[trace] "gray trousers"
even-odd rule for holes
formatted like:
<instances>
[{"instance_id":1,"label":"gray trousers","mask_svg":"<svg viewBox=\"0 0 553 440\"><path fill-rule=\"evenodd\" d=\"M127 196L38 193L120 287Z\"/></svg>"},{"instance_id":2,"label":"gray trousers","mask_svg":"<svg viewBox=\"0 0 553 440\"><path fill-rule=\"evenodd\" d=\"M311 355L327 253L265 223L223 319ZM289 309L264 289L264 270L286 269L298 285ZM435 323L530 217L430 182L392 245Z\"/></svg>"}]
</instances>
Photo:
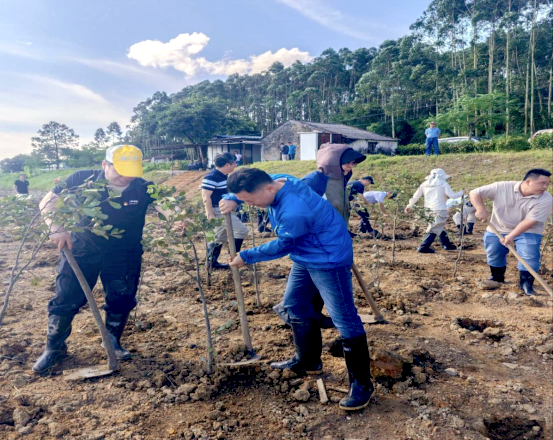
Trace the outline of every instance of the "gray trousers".
<instances>
[{"instance_id":1,"label":"gray trousers","mask_svg":"<svg viewBox=\"0 0 553 440\"><path fill-rule=\"evenodd\" d=\"M434 217L433 222L429 223L426 232L429 233L433 233L439 236L444 229L448 218L447 210L442 210L438 211L433 211Z\"/></svg>"},{"instance_id":2,"label":"gray trousers","mask_svg":"<svg viewBox=\"0 0 553 440\"><path fill-rule=\"evenodd\" d=\"M249 230L238 218L235 213L231 213L232 226L235 239L245 239L249 234ZM216 228L214 241L219 244L223 244L228 242L227 232L225 224L224 222L222 225ZM217 218L224 218L225 216L221 214L219 207L214 207L213 210Z\"/></svg>"}]
</instances>

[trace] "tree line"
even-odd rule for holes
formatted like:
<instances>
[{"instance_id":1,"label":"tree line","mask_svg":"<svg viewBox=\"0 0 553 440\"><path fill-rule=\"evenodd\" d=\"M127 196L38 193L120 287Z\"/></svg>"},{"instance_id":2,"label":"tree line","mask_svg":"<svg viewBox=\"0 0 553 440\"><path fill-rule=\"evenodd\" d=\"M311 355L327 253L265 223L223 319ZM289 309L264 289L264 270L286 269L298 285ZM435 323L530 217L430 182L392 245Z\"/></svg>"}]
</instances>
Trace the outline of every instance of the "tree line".
<instances>
[{"instance_id":1,"label":"tree line","mask_svg":"<svg viewBox=\"0 0 553 440\"><path fill-rule=\"evenodd\" d=\"M78 136L65 125L54 122L45 124L33 140L33 153L27 161L57 168L62 161L70 165L90 164L108 144L120 141L131 142L146 151L151 147L177 143L206 143L215 133L236 134L268 133L289 119L341 123L398 138L401 144L424 142L424 129L429 119L436 119L445 135L477 135L486 137L520 135L527 137L539 129L553 127L552 105L553 69L553 0L433 0L421 17L412 24L410 34L396 40L386 40L379 47L335 50L330 48L307 64L297 62L286 68L278 61L262 74L232 75L225 80L203 81L172 94L160 91L136 106L125 134L116 122L96 131L94 141L77 150Z\"/></svg>"},{"instance_id":2,"label":"tree line","mask_svg":"<svg viewBox=\"0 0 553 440\"><path fill-rule=\"evenodd\" d=\"M423 141L423 128L429 117L449 116L441 119L442 129L452 135L527 135L552 125L553 41L553 0L433 0L420 18L413 23L410 34L396 40L386 40L377 48L341 49L337 51L330 48L307 64L297 62L286 68L280 63L273 64L265 73L247 75L231 75L226 80L206 81L187 87L172 96L160 91L135 107L129 133L135 143L146 146L152 143L205 141L209 138L210 130L190 136L194 127L183 125L176 131L173 126L184 109L193 108L201 103L219 106L252 123L258 132L268 133L290 118L321 122L338 122L396 137L404 144Z\"/></svg>"}]
</instances>

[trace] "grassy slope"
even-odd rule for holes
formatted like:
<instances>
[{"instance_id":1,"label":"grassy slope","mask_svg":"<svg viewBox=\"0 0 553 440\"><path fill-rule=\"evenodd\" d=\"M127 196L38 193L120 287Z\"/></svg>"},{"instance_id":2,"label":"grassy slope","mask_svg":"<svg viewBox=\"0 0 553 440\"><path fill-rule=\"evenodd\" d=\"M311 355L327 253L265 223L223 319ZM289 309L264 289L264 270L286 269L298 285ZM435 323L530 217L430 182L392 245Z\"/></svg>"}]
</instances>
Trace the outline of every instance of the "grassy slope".
<instances>
[{"instance_id":1,"label":"grassy slope","mask_svg":"<svg viewBox=\"0 0 553 440\"><path fill-rule=\"evenodd\" d=\"M56 177L65 178L77 170L78 169L63 169L61 170L56 170L44 172L36 176L32 176L29 180L31 190L49 191L54 185L54 181ZM19 173L6 174L0 173L0 189L12 189L14 181L19 178ZM165 181L171 175L165 172L156 170L145 173L144 179L152 180L158 183Z\"/></svg>"},{"instance_id":2,"label":"grassy slope","mask_svg":"<svg viewBox=\"0 0 553 440\"><path fill-rule=\"evenodd\" d=\"M407 180L414 184L421 183L432 168L442 168L452 176L451 184L454 189L471 189L484 184L502 180L520 180L528 169L537 167L549 169L553 168L553 152L549 150L535 150L522 152L471 154L444 155L438 156L397 156L393 157L378 155L370 156L354 170L354 179L367 174L375 178L376 188L385 183L389 187L399 180ZM254 164L269 173L286 173L301 177L316 169L315 161L273 161ZM56 177L64 178L76 170L70 169L45 172L38 176L29 178L31 189L47 191L51 188ZM0 189L11 189L14 181L18 178L18 174L0 174ZM145 174L145 178L160 183L170 177L168 173L157 171L152 171Z\"/></svg>"},{"instance_id":3,"label":"grassy slope","mask_svg":"<svg viewBox=\"0 0 553 440\"><path fill-rule=\"evenodd\" d=\"M450 182L454 190L461 189L470 189L497 181L508 180L521 180L528 169L535 168L553 169L553 152L549 150L536 150L523 152L503 153L464 154L431 156L399 156L391 157L379 155L368 156L366 160L355 168L353 178L359 178L365 175L371 175L375 180L376 188L386 182L390 187L395 181L407 180L419 185L432 168L443 168L451 177ZM288 162L276 161L258 164L254 165L270 173L286 173L301 177L316 169L315 161L298 161Z\"/></svg>"}]
</instances>

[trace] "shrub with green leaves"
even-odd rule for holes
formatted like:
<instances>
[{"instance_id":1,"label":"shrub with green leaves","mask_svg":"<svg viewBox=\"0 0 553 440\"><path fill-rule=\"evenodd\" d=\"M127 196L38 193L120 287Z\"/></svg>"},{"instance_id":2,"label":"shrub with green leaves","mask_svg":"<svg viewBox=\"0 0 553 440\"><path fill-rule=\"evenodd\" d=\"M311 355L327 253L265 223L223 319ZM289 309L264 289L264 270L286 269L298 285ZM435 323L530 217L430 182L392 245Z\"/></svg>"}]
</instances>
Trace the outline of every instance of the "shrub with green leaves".
<instances>
[{"instance_id":1,"label":"shrub with green leaves","mask_svg":"<svg viewBox=\"0 0 553 440\"><path fill-rule=\"evenodd\" d=\"M523 137L503 137L494 140L495 147L496 151L524 151L530 149L530 145L527 140Z\"/></svg>"},{"instance_id":2,"label":"shrub with green leaves","mask_svg":"<svg viewBox=\"0 0 553 440\"><path fill-rule=\"evenodd\" d=\"M553 149L553 133L544 133L536 136L530 141L530 145L532 149Z\"/></svg>"}]
</instances>

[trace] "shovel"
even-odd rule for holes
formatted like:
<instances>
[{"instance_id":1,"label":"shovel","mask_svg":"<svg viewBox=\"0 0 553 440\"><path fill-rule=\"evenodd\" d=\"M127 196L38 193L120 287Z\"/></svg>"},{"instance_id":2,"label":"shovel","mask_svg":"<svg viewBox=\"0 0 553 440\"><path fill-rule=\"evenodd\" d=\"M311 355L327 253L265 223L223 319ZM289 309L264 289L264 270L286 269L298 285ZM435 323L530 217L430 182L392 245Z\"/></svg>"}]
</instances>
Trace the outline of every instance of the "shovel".
<instances>
[{"instance_id":1,"label":"shovel","mask_svg":"<svg viewBox=\"0 0 553 440\"><path fill-rule=\"evenodd\" d=\"M69 370L63 372L65 380L73 380L97 377L108 375L119 369L119 364L114 351L114 348L108 334L107 328L103 322L98 308L88 283L77 263L72 253L66 245L62 250L78 280L89 304L97 325L100 331L103 343L108 359L108 365L99 365L77 369Z\"/></svg>"},{"instance_id":2,"label":"shovel","mask_svg":"<svg viewBox=\"0 0 553 440\"><path fill-rule=\"evenodd\" d=\"M221 363L221 365L228 366L241 366L256 363L261 359L261 356L256 353L252 345L247 316L245 308L244 297L241 283L239 269L236 267L231 267L235 288L241 325L242 335L244 344L250 357L249 359L242 361L231 363ZM236 250L232 226L232 222L230 213L225 215L226 228L230 254L233 260L236 256Z\"/></svg>"},{"instance_id":3,"label":"shovel","mask_svg":"<svg viewBox=\"0 0 553 440\"><path fill-rule=\"evenodd\" d=\"M507 245L507 247L518 260L544 288L553 298L553 290L537 272L519 255L513 245ZM488 223L488 226L497 237L501 240L504 238L498 230L490 223Z\"/></svg>"},{"instance_id":4,"label":"shovel","mask_svg":"<svg viewBox=\"0 0 553 440\"><path fill-rule=\"evenodd\" d=\"M379 310L376 303L372 297L369 291L369 287L365 282L355 263L352 263L352 270L373 312L373 315L360 315L362 322L367 324L386 323L385 319ZM375 283L372 281L371 285Z\"/></svg>"}]
</instances>

